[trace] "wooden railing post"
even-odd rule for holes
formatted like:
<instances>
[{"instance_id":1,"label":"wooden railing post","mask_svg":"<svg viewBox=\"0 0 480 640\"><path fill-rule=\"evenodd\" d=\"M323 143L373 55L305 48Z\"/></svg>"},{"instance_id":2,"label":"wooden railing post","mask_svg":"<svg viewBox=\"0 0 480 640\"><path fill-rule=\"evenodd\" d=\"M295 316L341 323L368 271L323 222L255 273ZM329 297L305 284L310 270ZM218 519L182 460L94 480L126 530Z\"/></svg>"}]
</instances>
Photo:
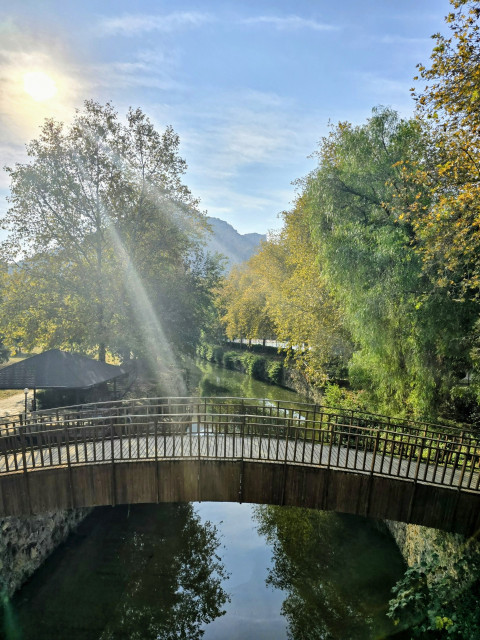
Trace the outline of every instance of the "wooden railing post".
<instances>
[{"instance_id":1,"label":"wooden railing post","mask_svg":"<svg viewBox=\"0 0 480 640\"><path fill-rule=\"evenodd\" d=\"M22 455L22 460L24 479L25 492L27 497L27 501L29 513L32 513L32 509L30 493L29 481L27 465L26 454L25 428L25 425L20 425L20 436Z\"/></svg>"},{"instance_id":2,"label":"wooden railing post","mask_svg":"<svg viewBox=\"0 0 480 640\"><path fill-rule=\"evenodd\" d=\"M334 423L330 423L330 442L329 451L328 455L327 468L330 469L331 463L332 450L333 446L334 436Z\"/></svg>"},{"instance_id":3,"label":"wooden railing post","mask_svg":"<svg viewBox=\"0 0 480 640\"><path fill-rule=\"evenodd\" d=\"M239 490L238 494L239 498L239 503L243 503L243 487L244 465L244 445L245 435L246 419L245 408L242 402L242 412L240 425L241 431L241 456L240 463L239 486Z\"/></svg>"},{"instance_id":4,"label":"wooden railing post","mask_svg":"<svg viewBox=\"0 0 480 640\"><path fill-rule=\"evenodd\" d=\"M381 432L377 431L375 439L373 452L372 455L372 460L370 472L372 476L375 470L375 463L378 446L379 441L380 433Z\"/></svg>"},{"instance_id":5,"label":"wooden railing post","mask_svg":"<svg viewBox=\"0 0 480 640\"><path fill-rule=\"evenodd\" d=\"M69 480L70 498L70 507L73 508L75 507L74 492L73 480L72 473L72 469L70 453L70 447L68 429L68 425L64 425L64 436L66 452L67 464L68 476Z\"/></svg>"},{"instance_id":6,"label":"wooden railing post","mask_svg":"<svg viewBox=\"0 0 480 640\"><path fill-rule=\"evenodd\" d=\"M422 462L424 447L425 441L425 437L423 436L422 435L421 440L420 449L418 455L417 463L415 471L414 480L415 484L417 482L421 463ZM427 464L427 469L428 467L428 462ZM425 476L426 478L426 474L425 472Z\"/></svg>"},{"instance_id":7,"label":"wooden railing post","mask_svg":"<svg viewBox=\"0 0 480 640\"><path fill-rule=\"evenodd\" d=\"M111 449L111 486L112 496L111 505L114 506L116 505L116 486L115 467L114 444L114 438L113 421L111 417L109 423L110 423ZM122 443L120 439L120 447L122 447Z\"/></svg>"},{"instance_id":8,"label":"wooden railing post","mask_svg":"<svg viewBox=\"0 0 480 640\"><path fill-rule=\"evenodd\" d=\"M26 474L27 472L26 449L25 430L25 425L21 424L20 425L20 438L22 455L22 459L23 469Z\"/></svg>"},{"instance_id":9,"label":"wooden railing post","mask_svg":"<svg viewBox=\"0 0 480 640\"><path fill-rule=\"evenodd\" d=\"M155 467L156 491L157 505L160 501L160 482L159 473L158 450L158 416L155 416L154 421L154 435L155 441L154 445Z\"/></svg>"}]
</instances>

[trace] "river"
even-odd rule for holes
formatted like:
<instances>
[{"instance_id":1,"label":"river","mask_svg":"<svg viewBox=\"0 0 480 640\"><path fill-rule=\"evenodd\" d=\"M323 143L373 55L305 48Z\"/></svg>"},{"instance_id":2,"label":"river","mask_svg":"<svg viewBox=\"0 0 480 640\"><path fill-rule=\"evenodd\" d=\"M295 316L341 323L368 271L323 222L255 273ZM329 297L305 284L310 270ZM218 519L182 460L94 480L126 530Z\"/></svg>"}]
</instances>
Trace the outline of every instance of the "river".
<instances>
[{"instance_id":1,"label":"river","mask_svg":"<svg viewBox=\"0 0 480 640\"><path fill-rule=\"evenodd\" d=\"M146 639L271 640L314 638L357 640L389 637L394 629L385 614L392 587L405 571L404 561L391 537L374 521L352 516L281 507L270 507L228 503L197 503L189 504L123 506L96 508L10 602L3 602L3 637L7 640L93 640ZM296 394L202 362L189 372L190 385L204 395L231 395L288 400L303 400Z\"/></svg>"}]
</instances>

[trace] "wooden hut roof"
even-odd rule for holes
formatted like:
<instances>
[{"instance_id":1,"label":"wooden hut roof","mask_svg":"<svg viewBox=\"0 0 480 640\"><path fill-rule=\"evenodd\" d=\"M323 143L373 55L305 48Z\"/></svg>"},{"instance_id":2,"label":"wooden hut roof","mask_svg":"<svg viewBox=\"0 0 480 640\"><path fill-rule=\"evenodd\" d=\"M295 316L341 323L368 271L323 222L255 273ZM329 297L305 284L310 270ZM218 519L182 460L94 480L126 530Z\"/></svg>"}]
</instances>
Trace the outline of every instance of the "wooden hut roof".
<instances>
[{"instance_id":1,"label":"wooden hut roof","mask_svg":"<svg viewBox=\"0 0 480 640\"><path fill-rule=\"evenodd\" d=\"M62 351L57 349L52 349L43 353L28 358L19 362L0 369L0 389L21 389L28 388L45 389L49 388L68 389L85 389L118 377L126 373L121 367L100 362L84 356Z\"/></svg>"}]
</instances>

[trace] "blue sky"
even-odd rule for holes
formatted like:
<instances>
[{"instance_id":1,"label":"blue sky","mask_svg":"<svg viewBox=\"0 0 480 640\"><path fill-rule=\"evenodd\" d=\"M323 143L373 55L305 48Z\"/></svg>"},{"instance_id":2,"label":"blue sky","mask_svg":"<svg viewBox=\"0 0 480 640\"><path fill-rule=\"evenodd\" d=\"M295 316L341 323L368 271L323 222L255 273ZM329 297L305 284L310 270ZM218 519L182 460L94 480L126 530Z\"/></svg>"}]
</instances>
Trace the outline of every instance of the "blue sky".
<instances>
[{"instance_id":1,"label":"blue sky","mask_svg":"<svg viewBox=\"0 0 480 640\"><path fill-rule=\"evenodd\" d=\"M295 191L291 183L315 167L315 159L309 158L331 123L346 120L358 124L364 122L376 104L394 106L404 117L414 113L410 91L418 62L428 62L433 43L430 36L437 31L447 32L443 17L452 9L448 0L328 0L161 1L85 0L78 2L51 0L0 1L0 166L25 161L25 143L36 136L45 116L68 121L84 99L111 100L121 114L130 106L141 107L160 129L171 124L181 138L181 154L190 166L184 180L209 214L226 220L242 233L254 231L264 233L282 225L277 213L290 207ZM41 71L54 80L58 93L39 102L24 91L24 74ZM0 177L0 212L7 209L8 179L3 171Z\"/></svg>"}]
</instances>

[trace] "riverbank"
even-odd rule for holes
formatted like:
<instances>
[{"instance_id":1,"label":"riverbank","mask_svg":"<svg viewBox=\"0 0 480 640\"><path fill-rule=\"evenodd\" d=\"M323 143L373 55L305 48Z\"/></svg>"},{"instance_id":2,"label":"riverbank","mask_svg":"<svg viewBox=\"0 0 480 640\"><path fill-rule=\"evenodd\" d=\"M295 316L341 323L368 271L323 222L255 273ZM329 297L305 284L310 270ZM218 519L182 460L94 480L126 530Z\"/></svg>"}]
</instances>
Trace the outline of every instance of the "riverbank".
<instances>
[{"instance_id":1,"label":"riverbank","mask_svg":"<svg viewBox=\"0 0 480 640\"><path fill-rule=\"evenodd\" d=\"M392 522L388 521L384 523L393 537L408 566L414 567L431 558L432 554L439 553L443 558L454 557L453 550L465 545L465 540L461 535L450 534L417 525L409 525L399 522ZM298 370L286 367L282 364L281 372L278 378L278 382L268 381L272 384L297 392L310 401L335 406L343 406L341 394L343 390L338 388L327 389L327 393L323 390L312 387ZM275 356L267 353L263 355L257 352L234 351L233 355L228 350L213 346L209 351L204 352L205 359L227 369L234 369L248 375L248 363L253 361L258 363L260 357L265 361L250 372L250 379L257 379L268 369L266 363L273 361Z\"/></svg>"},{"instance_id":2,"label":"riverbank","mask_svg":"<svg viewBox=\"0 0 480 640\"><path fill-rule=\"evenodd\" d=\"M24 584L43 563L50 554L60 545L85 517L91 509L77 509L22 517L8 517L0 519L0 590L3 595L9 597ZM9 416L16 419L24 412L25 400L24 392L19 392L4 398L0 399L0 416L5 417Z\"/></svg>"},{"instance_id":3,"label":"riverbank","mask_svg":"<svg viewBox=\"0 0 480 640\"><path fill-rule=\"evenodd\" d=\"M240 372L256 380L285 388L300 394L310 401L320 403L325 391L319 388L312 387L300 371L287 365L285 359L275 348L269 347L264 348L259 345L254 345L250 348L243 346L235 346L231 344L223 345L209 345L203 344L198 347L197 354L199 358L222 367L228 370Z\"/></svg>"}]
</instances>

